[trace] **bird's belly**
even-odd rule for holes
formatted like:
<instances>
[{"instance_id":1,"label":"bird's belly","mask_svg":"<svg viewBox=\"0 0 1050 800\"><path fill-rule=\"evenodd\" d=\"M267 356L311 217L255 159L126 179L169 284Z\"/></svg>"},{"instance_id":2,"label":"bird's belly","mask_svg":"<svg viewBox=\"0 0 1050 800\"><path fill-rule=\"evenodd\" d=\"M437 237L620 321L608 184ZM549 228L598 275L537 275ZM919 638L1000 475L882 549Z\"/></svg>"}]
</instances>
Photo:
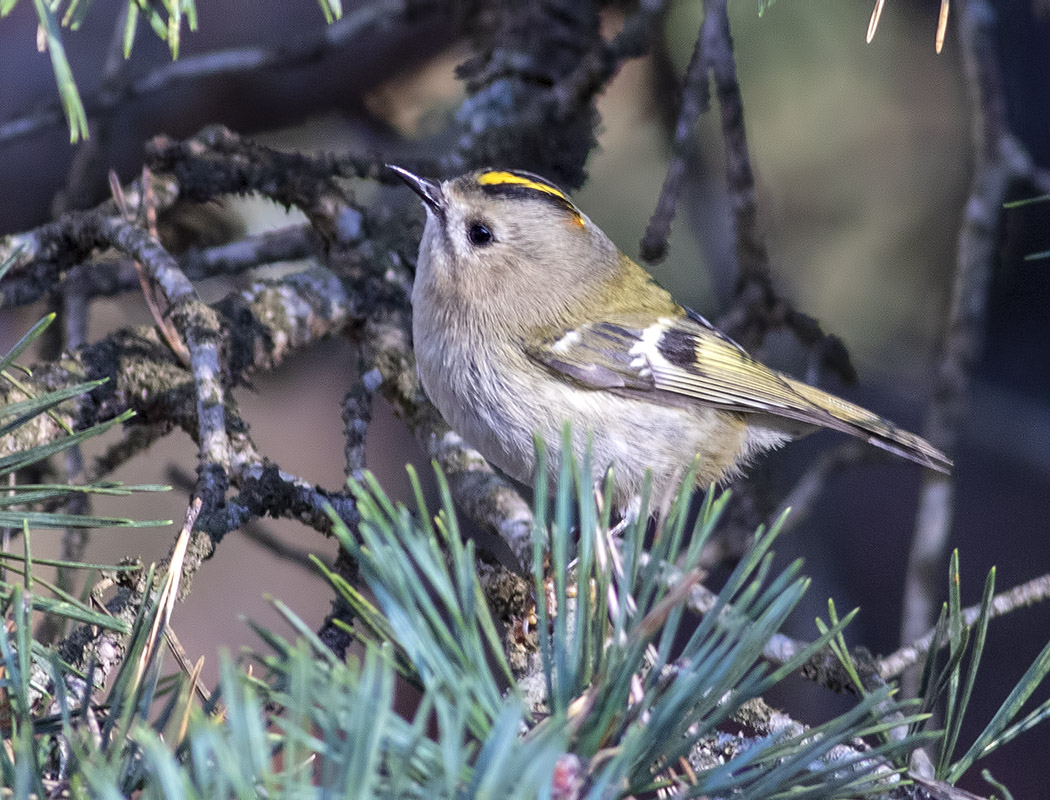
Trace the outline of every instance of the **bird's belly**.
<instances>
[{"instance_id":1,"label":"bird's belly","mask_svg":"<svg viewBox=\"0 0 1050 800\"><path fill-rule=\"evenodd\" d=\"M746 438L746 425L741 417L711 408L670 406L578 387L553 377L531 363L519 364L511 376L471 356L451 359L457 366L438 359L420 359L419 371L425 390L447 422L493 464L520 482L533 483L537 464L533 436L537 433L546 445L551 487L556 479L561 459L563 434L566 423L571 426L572 450L578 460L590 449L593 478L599 481L610 467L614 470L614 503L621 508L631 503L643 487L647 469L651 469L653 502L662 504L697 458L697 482L705 485L720 480L739 466Z\"/></svg>"}]
</instances>

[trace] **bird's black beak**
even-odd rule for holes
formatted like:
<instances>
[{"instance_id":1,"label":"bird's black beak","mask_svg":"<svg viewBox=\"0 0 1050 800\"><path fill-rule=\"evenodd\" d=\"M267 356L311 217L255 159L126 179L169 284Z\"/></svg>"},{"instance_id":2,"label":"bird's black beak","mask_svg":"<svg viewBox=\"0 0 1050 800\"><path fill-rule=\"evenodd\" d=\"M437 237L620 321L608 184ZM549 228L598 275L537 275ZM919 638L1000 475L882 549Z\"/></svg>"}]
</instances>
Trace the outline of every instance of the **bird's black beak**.
<instances>
[{"instance_id":1,"label":"bird's black beak","mask_svg":"<svg viewBox=\"0 0 1050 800\"><path fill-rule=\"evenodd\" d=\"M439 182L431 179L420 177L409 171L393 164L387 164L386 167L398 175L412 190L418 194L428 208L432 210L440 216L444 216L445 197Z\"/></svg>"}]
</instances>

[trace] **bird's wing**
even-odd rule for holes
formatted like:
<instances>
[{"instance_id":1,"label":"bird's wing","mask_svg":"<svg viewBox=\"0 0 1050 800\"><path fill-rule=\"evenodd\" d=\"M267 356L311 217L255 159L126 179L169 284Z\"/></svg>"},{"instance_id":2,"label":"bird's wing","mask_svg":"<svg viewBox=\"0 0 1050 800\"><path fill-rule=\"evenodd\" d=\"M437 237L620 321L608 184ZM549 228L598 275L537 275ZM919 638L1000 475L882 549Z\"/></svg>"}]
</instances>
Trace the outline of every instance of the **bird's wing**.
<instances>
[{"instance_id":1,"label":"bird's wing","mask_svg":"<svg viewBox=\"0 0 1050 800\"><path fill-rule=\"evenodd\" d=\"M586 388L646 396L651 401L678 405L687 400L739 413L764 413L845 432L916 462L946 472L952 462L929 443L862 408L764 366L709 323L691 316L661 317L655 322L625 316L590 322L540 339L527 348L528 356L554 372Z\"/></svg>"}]
</instances>

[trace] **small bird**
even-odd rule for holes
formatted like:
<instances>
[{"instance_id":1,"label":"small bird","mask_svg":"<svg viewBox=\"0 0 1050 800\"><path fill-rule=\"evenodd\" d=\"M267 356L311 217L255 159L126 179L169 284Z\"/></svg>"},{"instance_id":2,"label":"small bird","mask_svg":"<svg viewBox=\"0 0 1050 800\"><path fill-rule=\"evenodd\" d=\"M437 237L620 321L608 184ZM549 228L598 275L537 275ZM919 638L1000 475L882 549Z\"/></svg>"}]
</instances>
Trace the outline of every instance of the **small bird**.
<instances>
[{"instance_id":1,"label":"small bird","mask_svg":"<svg viewBox=\"0 0 1050 800\"><path fill-rule=\"evenodd\" d=\"M556 186L535 173L489 168L439 182L388 164L420 196L427 212L412 291L414 348L422 386L447 422L491 462L517 481L532 482L536 471L535 434L547 444L552 482L558 468L564 425L571 424L573 452L580 459L589 443L597 480L612 466L614 507L627 511L640 495L647 470L652 470L652 499L665 509L682 478L696 462L696 484L703 486L733 478L757 455L822 426L847 433L934 470L947 472L953 463L929 443L862 408L764 366L698 314L680 305L641 267L629 258Z\"/></svg>"}]
</instances>

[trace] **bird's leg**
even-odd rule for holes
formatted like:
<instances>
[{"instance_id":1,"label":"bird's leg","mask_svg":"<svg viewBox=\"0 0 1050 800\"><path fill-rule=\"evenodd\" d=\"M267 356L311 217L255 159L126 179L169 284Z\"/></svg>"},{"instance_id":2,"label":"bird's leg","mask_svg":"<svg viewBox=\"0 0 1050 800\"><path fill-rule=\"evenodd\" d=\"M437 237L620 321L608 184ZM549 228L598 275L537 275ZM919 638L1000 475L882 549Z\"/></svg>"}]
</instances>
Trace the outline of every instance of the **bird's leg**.
<instances>
[{"instance_id":1,"label":"bird's leg","mask_svg":"<svg viewBox=\"0 0 1050 800\"><path fill-rule=\"evenodd\" d=\"M636 521L638 512L636 508L628 508L619 521L607 531L602 531L602 526L600 522L595 526L596 550L599 563L604 570L606 563L610 563L614 574L622 579L625 575L618 544L619 537L628 526ZM607 598L608 602L610 618L616 622L619 615L619 603L615 585L610 582ZM640 702L644 697L640 678L636 675L632 677L630 693L633 702ZM625 584L626 598L626 608L628 616L634 616L638 611L636 603ZM646 648L646 659L650 665L656 663L658 654L654 646L650 643ZM603 515L603 494L596 486L595 495L599 520Z\"/></svg>"},{"instance_id":2,"label":"bird's leg","mask_svg":"<svg viewBox=\"0 0 1050 800\"><path fill-rule=\"evenodd\" d=\"M603 531L602 525L604 497L600 487L596 485L594 492L598 521L595 525L594 533L596 558L600 569L604 572L608 571L611 565L615 575L622 578L624 574L622 564L615 543L611 538L613 530ZM619 603L615 585L610 582L607 598L609 609L610 618L616 620L619 614ZM628 595L628 609L632 610L632 600Z\"/></svg>"}]
</instances>

